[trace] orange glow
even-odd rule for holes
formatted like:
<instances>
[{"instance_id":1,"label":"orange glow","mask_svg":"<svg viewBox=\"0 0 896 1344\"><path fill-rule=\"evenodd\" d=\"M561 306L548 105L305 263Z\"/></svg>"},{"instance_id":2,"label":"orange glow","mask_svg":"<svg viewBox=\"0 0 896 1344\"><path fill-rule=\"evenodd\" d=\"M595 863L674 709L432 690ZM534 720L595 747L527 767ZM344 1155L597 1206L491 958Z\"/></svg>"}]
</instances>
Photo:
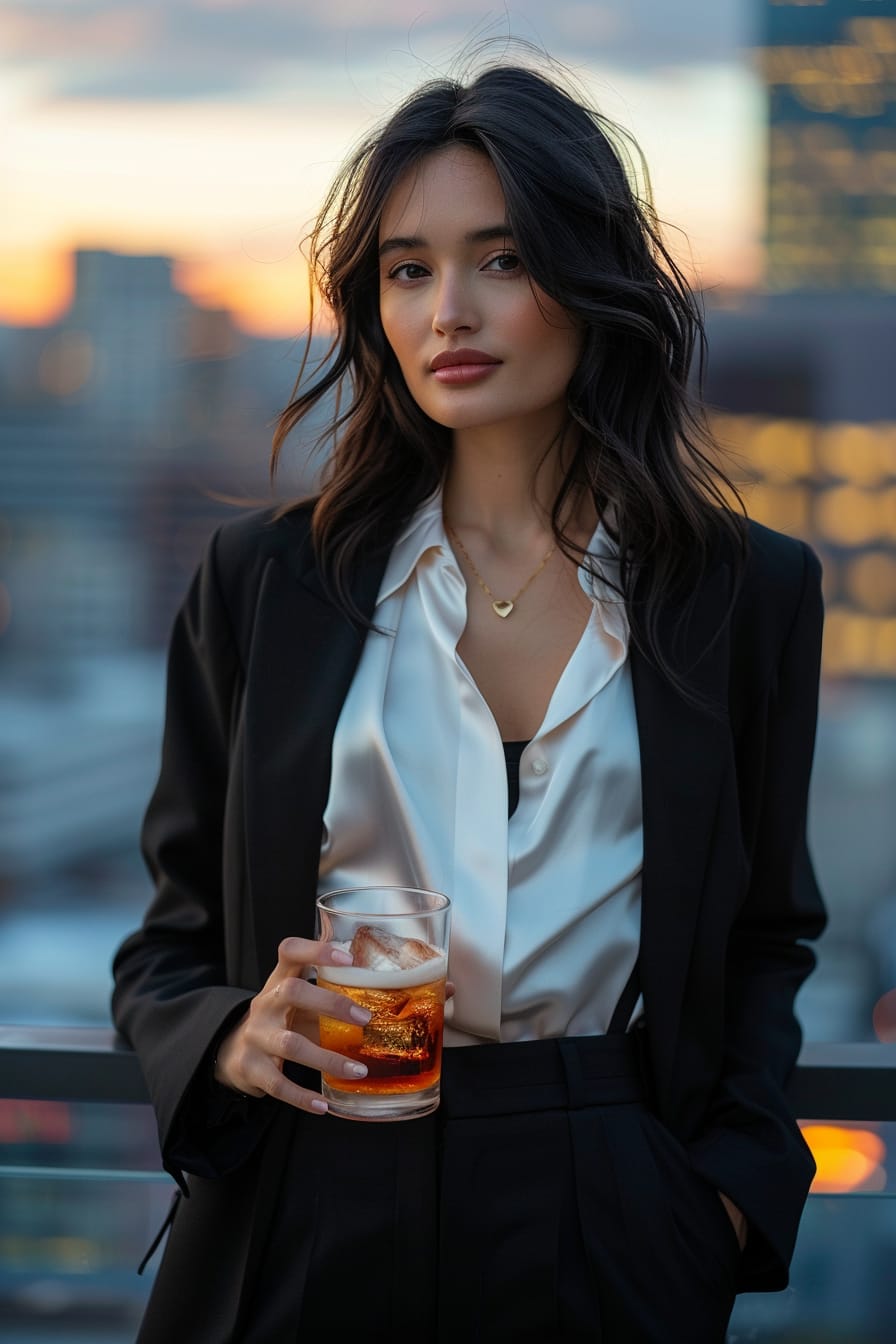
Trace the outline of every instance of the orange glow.
<instances>
[{"instance_id":1,"label":"orange glow","mask_svg":"<svg viewBox=\"0 0 896 1344\"><path fill-rule=\"evenodd\" d=\"M174 258L175 285L198 305L227 308L237 326L246 334L271 337L295 337L304 331L309 317L307 265L297 248L287 255L268 258L240 254L217 257L211 254ZM42 252L0 251L0 323L16 326L48 326L61 320L69 309L73 295L72 252L53 250ZM692 280L726 285L731 290L749 287L757 281L759 269L758 257L745 246L735 257L707 256L700 267L684 256L678 258ZM72 247L106 247L117 252L171 252L148 238L119 238L91 239L76 243ZM316 304L315 323L325 335L333 328L326 313Z\"/></svg>"},{"instance_id":2,"label":"orange glow","mask_svg":"<svg viewBox=\"0 0 896 1344\"><path fill-rule=\"evenodd\" d=\"M308 272L303 258L297 250L293 255L261 261L246 257L198 257L176 261L174 268L174 284L196 303L206 307L224 307L230 311L237 326L250 335L294 337L303 333L307 325L309 312ZM321 315L319 301L316 301L315 325ZM324 323L322 330L330 329Z\"/></svg>"},{"instance_id":3,"label":"orange glow","mask_svg":"<svg viewBox=\"0 0 896 1344\"><path fill-rule=\"evenodd\" d=\"M5 250L0 253L0 322L16 326L45 326L56 322L67 310L71 302L73 290L73 267L71 254L58 251L31 251Z\"/></svg>"},{"instance_id":4,"label":"orange glow","mask_svg":"<svg viewBox=\"0 0 896 1344\"><path fill-rule=\"evenodd\" d=\"M846 1193L859 1190L880 1190L886 1187L886 1174L884 1168L887 1148L879 1135L869 1130L821 1124L801 1124L802 1133L812 1152L817 1165L817 1173L811 1188L813 1194Z\"/></svg>"},{"instance_id":5,"label":"orange glow","mask_svg":"<svg viewBox=\"0 0 896 1344\"><path fill-rule=\"evenodd\" d=\"M55 320L67 307L67 251L77 246L178 257L188 294L194 282L246 332L286 336L300 333L306 321L305 274L296 245L316 213L338 165L357 138L398 100L400 80L358 68L322 68L318 82L304 89L290 74L276 72L268 95L260 85L247 96L148 101L106 98L55 99L49 96L57 74L43 62L64 65L74 54L114 63L116 52L138 48L144 23L156 28L143 9L137 20L126 14L57 22L17 15L13 29L0 18L5 46L39 53L32 69L0 88L0 115L5 111L2 174L13 207L0 216L0 323L41 326ZM684 230L670 229L666 242L707 287L731 291L753 286L763 274L762 199L758 189L761 134L755 115L755 79L737 64L664 77L595 67L583 77L596 83L592 95L608 114L632 126L651 166L658 213ZM190 53L171 57L180 69Z\"/></svg>"},{"instance_id":6,"label":"orange glow","mask_svg":"<svg viewBox=\"0 0 896 1344\"><path fill-rule=\"evenodd\" d=\"M245 256L218 258L212 256L176 261L174 268L175 285L201 307L223 307L231 312L235 324L249 335L293 337L303 332L309 318L307 266L298 251L286 257L262 260ZM49 326L61 320L70 308L73 295L73 269L71 252L26 253L0 252L0 322L15 326ZM317 308L322 334L331 330L326 316Z\"/></svg>"},{"instance_id":7,"label":"orange glow","mask_svg":"<svg viewBox=\"0 0 896 1344\"><path fill-rule=\"evenodd\" d=\"M306 113L234 103L154 104L149 109L123 101L82 101L74 105L22 99L3 145L3 173L16 207L0 219L0 321L16 325L44 325L57 319L69 305L70 252L78 247L175 258L206 257L220 279L215 302L231 308L239 325L268 334L293 334L305 323L304 265L297 249L335 170L366 116L354 97L334 104L323 117L310 102Z\"/></svg>"}]
</instances>

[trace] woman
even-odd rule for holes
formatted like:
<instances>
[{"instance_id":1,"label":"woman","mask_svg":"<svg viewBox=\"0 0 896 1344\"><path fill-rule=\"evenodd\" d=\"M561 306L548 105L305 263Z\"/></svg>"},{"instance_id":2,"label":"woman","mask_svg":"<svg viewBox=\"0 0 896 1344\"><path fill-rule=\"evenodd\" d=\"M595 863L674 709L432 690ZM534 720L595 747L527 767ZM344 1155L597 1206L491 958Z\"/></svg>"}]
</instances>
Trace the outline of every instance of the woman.
<instances>
[{"instance_id":1,"label":"woman","mask_svg":"<svg viewBox=\"0 0 896 1344\"><path fill-rule=\"evenodd\" d=\"M303 1338L315 1328L379 1340L404 1329L425 1340L722 1341L736 1290L782 1288L813 1166L783 1095L800 1040L792 1005L824 918L804 839L815 721L821 620L819 566L808 548L735 515L685 383L703 331L694 301L630 184L607 124L545 76L508 66L489 68L467 86L440 80L416 92L343 169L314 233L314 264L338 326L330 364L282 415L273 450L333 386L346 389L327 478L316 500L226 524L213 539L173 631L162 769L142 837L157 892L143 924L116 956L115 1020L139 1052L158 1116L164 1163L183 1191L140 1338L251 1342ZM312 967L340 961L339 951L313 941L315 895L338 886L395 881L452 895L451 1005L440 1112L410 1124L360 1125L326 1116L317 1071L352 1067L318 1045L317 1014L348 1015L348 1002L314 985Z\"/></svg>"}]
</instances>

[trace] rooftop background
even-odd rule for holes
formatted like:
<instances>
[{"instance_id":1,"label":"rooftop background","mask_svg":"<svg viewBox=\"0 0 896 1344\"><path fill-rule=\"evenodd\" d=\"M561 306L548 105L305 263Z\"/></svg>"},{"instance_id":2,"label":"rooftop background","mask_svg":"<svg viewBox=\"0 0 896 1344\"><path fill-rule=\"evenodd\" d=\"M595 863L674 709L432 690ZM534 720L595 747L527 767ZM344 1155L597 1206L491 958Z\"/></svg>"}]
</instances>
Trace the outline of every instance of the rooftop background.
<instances>
[{"instance_id":1,"label":"rooftop background","mask_svg":"<svg viewBox=\"0 0 896 1344\"><path fill-rule=\"evenodd\" d=\"M353 142L421 79L446 71L460 50L515 34L566 62L590 98L641 142L671 248L705 299L710 348L707 387L717 433L755 517L812 543L824 562L828 623L809 837L832 916L816 973L797 1003L809 1041L896 1040L896 394L892 369L896 337L896 0L512 0L494 7L476 0L329 0L325 5L266 0L0 0L0 626L0 1022L67 1024L107 1023L110 956L149 898L136 837L158 762L167 630L210 529L242 498L269 499L267 464L274 419L290 397L302 353L308 290L301 243L333 172ZM882 1269L896 1250L893 1201L862 1214L863 1240L842 1210L809 1218L798 1295L741 1316L744 1339L884 1341L892 1314ZM97 1276L78 1277L102 1240L83 1235L85 1197L109 1246L151 1239L134 1225L129 1194L71 1183L57 1204L23 1181L0 1182L6 1236L0 1247L0 1290L23 1294L31 1341L36 1314L95 1294ZM125 1144L132 1123L53 1103L0 1102L4 1152L88 1163L109 1138L114 1166L137 1166ZM892 1193L891 1134L878 1124L860 1137L842 1130L817 1139L827 1190ZM284 495L307 487L321 463L308 455L312 431L290 442L278 488ZM151 1123L143 1117L140 1163L155 1166ZM108 1338L94 1322L83 1338Z\"/></svg>"}]
</instances>

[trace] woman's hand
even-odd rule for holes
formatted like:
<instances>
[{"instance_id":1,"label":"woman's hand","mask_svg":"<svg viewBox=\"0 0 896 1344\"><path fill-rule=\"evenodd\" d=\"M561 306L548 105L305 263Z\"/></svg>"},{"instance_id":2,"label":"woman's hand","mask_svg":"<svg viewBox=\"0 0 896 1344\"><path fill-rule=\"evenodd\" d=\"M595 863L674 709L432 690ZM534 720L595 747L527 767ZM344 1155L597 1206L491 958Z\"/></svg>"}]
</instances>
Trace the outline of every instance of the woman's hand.
<instances>
[{"instance_id":1,"label":"woman's hand","mask_svg":"<svg viewBox=\"0 0 896 1344\"><path fill-rule=\"evenodd\" d=\"M239 1093L257 1098L266 1094L310 1113L325 1114L329 1108L322 1096L290 1081L283 1073L284 1062L289 1061L338 1076L356 1080L367 1075L366 1066L319 1045L319 1018L321 1014L358 1025L365 1025L372 1015L338 991L324 990L301 976L310 966L351 966L353 957L335 944L288 937L279 945L277 965L237 1026L219 1043L213 1075L218 1082ZM449 999L455 991L450 981L445 990Z\"/></svg>"},{"instance_id":2,"label":"woman's hand","mask_svg":"<svg viewBox=\"0 0 896 1344\"><path fill-rule=\"evenodd\" d=\"M218 1046L214 1078L231 1089L256 1098L267 1094L302 1110L318 1114L326 1113L328 1106L322 1096L290 1081L282 1071L286 1060L353 1080L366 1076L367 1067L319 1045L319 1018L321 1014L355 1024L366 1024L372 1015L339 992L322 989L301 976L311 966L351 966L352 955L330 943L289 937L279 945L277 965L260 992L252 999L246 1014Z\"/></svg>"},{"instance_id":3,"label":"woman's hand","mask_svg":"<svg viewBox=\"0 0 896 1344\"><path fill-rule=\"evenodd\" d=\"M734 1229L741 1251L743 1251L747 1240L748 1226L746 1218L740 1209L720 1190L718 1193Z\"/></svg>"}]
</instances>

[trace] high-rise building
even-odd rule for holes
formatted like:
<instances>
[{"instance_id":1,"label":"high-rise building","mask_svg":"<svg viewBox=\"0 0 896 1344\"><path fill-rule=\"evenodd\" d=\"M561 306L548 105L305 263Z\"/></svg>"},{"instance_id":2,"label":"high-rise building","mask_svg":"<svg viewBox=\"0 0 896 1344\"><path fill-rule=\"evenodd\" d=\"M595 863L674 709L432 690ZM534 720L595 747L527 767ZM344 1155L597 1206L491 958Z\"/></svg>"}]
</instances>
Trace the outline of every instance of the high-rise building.
<instances>
[{"instance_id":1,"label":"high-rise building","mask_svg":"<svg viewBox=\"0 0 896 1344\"><path fill-rule=\"evenodd\" d=\"M849 290L855 292L896 292L896 0L765 0L765 32L760 59L769 97L769 150L767 227L768 289L779 292Z\"/></svg>"},{"instance_id":2,"label":"high-rise building","mask_svg":"<svg viewBox=\"0 0 896 1344\"><path fill-rule=\"evenodd\" d=\"M185 335L190 302L172 286L170 258L162 256L128 256L101 250L80 250L75 253L75 291L72 305L63 325L66 341L71 341L74 333L82 339L90 353L90 366L80 394L93 422L110 433L134 431L149 442L170 431L179 357L186 343Z\"/></svg>"}]
</instances>

